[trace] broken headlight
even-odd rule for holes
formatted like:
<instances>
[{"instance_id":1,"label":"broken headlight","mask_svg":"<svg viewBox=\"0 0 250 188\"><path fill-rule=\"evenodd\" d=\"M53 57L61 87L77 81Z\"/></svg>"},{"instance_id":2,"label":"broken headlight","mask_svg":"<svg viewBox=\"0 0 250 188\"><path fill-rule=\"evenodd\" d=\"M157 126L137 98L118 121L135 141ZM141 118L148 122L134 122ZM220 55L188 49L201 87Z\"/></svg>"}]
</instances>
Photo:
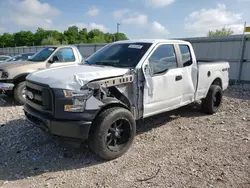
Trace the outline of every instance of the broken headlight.
<instances>
[{"instance_id":1,"label":"broken headlight","mask_svg":"<svg viewBox=\"0 0 250 188\"><path fill-rule=\"evenodd\" d=\"M67 90L63 90L65 98L66 97L71 97L72 99L73 104L71 105L64 105L64 111L71 112L83 112L85 107L86 100L90 98L93 94L93 90L88 88L85 89L77 91Z\"/></svg>"}]
</instances>

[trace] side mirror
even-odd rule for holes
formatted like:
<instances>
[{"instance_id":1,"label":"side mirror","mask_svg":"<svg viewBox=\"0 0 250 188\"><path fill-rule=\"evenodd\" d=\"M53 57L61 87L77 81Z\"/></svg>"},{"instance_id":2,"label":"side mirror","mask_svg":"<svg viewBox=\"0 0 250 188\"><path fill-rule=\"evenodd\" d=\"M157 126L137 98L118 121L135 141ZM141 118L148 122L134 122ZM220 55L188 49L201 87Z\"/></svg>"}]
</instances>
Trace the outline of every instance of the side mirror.
<instances>
[{"instance_id":1,"label":"side mirror","mask_svg":"<svg viewBox=\"0 0 250 188\"><path fill-rule=\"evenodd\" d=\"M49 59L48 63L53 63L60 60L59 59L57 56L53 56L53 57Z\"/></svg>"},{"instance_id":2,"label":"side mirror","mask_svg":"<svg viewBox=\"0 0 250 188\"><path fill-rule=\"evenodd\" d=\"M143 71L145 75L146 76L150 76L151 78L152 74L152 70L151 72L149 64L145 64L143 68L144 70Z\"/></svg>"}]
</instances>

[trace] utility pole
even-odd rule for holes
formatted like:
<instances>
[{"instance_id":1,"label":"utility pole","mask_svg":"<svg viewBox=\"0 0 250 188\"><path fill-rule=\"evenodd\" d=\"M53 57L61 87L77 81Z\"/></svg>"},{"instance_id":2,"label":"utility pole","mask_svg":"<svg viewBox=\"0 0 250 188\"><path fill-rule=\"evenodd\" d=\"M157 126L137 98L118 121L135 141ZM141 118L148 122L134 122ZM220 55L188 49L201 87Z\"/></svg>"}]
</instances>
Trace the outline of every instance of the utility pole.
<instances>
[{"instance_id":1,"label":"utility pole","mask_svg":"<svg viewBox=\"0 0 250 188\"><path fill-rule=\"evenodd\" d=\"M119 39L118 36L119 30L119 26L122 24L118 23L117 24L117 34L116 41L120 40Z\"/></svg>"},{"instance_id":2,"label":"utility pole","mask_svg":"<svg viewBox=\"0 0 250 188\"><path fill-rule=\"evenodd\" d=\"M244 26L243 31L241 43L240 54L238 65L237 76L235 82L236 85L238 81L239 82L241 78L242 65L244 57L245 40L246 22L244 22Z\"/></svg>"}]
</instances>

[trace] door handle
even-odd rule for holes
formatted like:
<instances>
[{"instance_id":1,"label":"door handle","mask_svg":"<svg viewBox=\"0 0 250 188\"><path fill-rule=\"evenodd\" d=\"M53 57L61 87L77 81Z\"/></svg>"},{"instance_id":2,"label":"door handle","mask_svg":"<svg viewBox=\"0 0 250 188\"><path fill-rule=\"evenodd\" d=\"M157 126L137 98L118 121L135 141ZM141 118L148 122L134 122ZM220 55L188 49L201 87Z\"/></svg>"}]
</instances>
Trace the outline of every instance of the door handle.
<instances>
[{"instance_id":1,"label":"door handle","mask_svg":"<svg viewBox=\"0 0 250 188\"><path fill-rule=\"evenodd\" d=\"M182 75L179 75L175 77L175 81L183 80L182 79Z\"/></svg>"}]
</instances>

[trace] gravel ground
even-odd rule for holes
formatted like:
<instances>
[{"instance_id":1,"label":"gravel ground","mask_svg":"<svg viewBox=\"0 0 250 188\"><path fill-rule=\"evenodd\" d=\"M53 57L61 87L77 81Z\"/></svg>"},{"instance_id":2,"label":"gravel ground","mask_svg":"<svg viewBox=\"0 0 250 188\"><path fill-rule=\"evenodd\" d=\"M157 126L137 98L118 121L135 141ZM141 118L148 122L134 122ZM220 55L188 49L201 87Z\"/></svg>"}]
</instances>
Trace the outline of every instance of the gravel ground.
<instances>
[{"instance_id":1,"label":"gravel ground","mask_svg":"<svg viewBox=\"0 0 250 188\"><path fill-rule=\"evenodd\" d=\"M22 107L11 103L10 99L4 104L0 104L0 187L6 188L21 187L19 188L38 187L122 187L200 187L220 187L246 188L250 187L250 90L240 90L232 87L227 93L220 111L214 115L209 116L200 112L196 105L192 105L147 119L138 125L136 138L132 147L124 156L112 161L104 162L90 152L84 144L81 148L74 148L48 136L27 122L24 118Z\"/></svg>"}]
</instances>

